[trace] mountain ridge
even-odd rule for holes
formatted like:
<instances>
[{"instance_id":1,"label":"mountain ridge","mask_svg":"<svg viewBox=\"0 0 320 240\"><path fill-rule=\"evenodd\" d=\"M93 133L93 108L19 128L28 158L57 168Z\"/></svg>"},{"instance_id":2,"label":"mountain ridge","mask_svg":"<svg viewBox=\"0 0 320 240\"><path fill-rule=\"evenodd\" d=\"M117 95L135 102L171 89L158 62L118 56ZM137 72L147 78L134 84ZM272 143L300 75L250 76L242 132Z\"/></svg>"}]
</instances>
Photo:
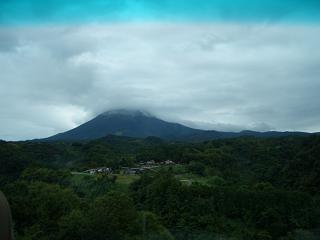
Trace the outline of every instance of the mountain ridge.
<instances>
[{"instance_id":1,"label":"mountain ridge","mask_svg":"<svg viewBox=\"0 0 320 240\"><path fill-rule=\"evenodd\" d=\"M313 133L299 132L280 132L276 131L260 132L248 130L244 130L240 132L228 132L212 130L204 130L188 127L182 124L165 121L156 117L148 112L137 110L116 109L114 110L107 111L84 123L77 127L41 140L46 141L82 141L98 139L109 135L124 136L138 138L156 137L168 140L185 141L203 141L216 139L240 137L243 136L266 137L299 136L307 136Z\"/></svg>"}]
</instances>

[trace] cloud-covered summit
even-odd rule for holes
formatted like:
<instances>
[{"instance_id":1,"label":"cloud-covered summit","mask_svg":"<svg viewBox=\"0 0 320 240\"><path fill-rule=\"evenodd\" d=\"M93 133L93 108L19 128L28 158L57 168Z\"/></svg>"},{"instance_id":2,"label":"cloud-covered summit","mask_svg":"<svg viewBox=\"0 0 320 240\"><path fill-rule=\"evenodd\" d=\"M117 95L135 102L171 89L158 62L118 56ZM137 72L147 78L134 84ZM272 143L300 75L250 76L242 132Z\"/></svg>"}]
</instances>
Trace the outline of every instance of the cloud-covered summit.
<instances>
[{"instance_id":1,"label":"cloud-covered summit","mask_svg":"<svg viewBox=\"0 0 320 240\"><path fill-rule=\"evenodd\" d=\"M0 92L2 98L0 104L0 139L25 139L45 137L72 128L109 109L139 109L148 111L163 119L185 123L193 127L230 131L239 131L244 129L263 130L283 130L320 131L320 116L318 95L320 90L319 72L320 52L318 45L320 30L319 25L245 24L181 24L153 23L137 24L115 24L44 27L21 27L0 28L0 57L1 75Z\"/></svg>"},{"instance_id":2,"label":"cloud-covered summit","mask_svg":"<svg viewBox=\"0 0 320 240\"><path fill-rule=\"evenodd\" d=\"M0 95L0 139L19 139L42 138L74 127L101 113L113 109L137 109L149 112L164 120L183 123L196 128L236 131L247 129L263 131L272 130L320 131L320 116L318 94L320 90L320 53L318 41L320 37L320 2L316 0L301 1L297 0L187 0L47 0L2 0L0 4Z\"/></svg>"}]
</instances>

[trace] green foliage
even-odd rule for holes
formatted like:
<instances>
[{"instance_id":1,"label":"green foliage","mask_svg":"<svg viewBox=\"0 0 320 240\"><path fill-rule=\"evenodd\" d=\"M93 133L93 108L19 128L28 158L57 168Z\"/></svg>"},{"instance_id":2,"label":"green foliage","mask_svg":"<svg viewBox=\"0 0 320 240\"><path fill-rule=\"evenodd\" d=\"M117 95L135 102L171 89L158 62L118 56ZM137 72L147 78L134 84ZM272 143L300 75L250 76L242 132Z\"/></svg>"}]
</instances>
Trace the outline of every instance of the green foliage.
<instances>
[{"instance_id":1,"label":"green foliage","mask_svg":"<svg viewBox=\"0 0 320 240\"><path fill-rule=\"evenodd\" d=\"M69 181L71 176L71 172L64 170L64 171L45 168L33 167L31 167L24 170L21 175L21 179L32 182L36 181L40 181L48 183L58 184L66 186L69 185Z\"/></svg>"},{"instance_id":2,"label":"green foliage","mask_svg":"<svg viewBox=\"0 0 320 240\"><path fill-rule=\"evenodd\" d=\"M91 199L95 199L96 197L104 195L111 191L116 189L115 183L115 179L114 177L103 174L101 175L96 176L86 175L74 175L71 181L70 187L81 197L83 197Z\"/></svg>"},{"instance_id":3,"label":"green foliage","mask_svg":"<svg viewBox=\"0 0 320 240\"><path fill-rule=\"evenodd\" d=\"M192 161L188 164L188 170L192 173L202 176L204 175L205 169L205 165L200 162Z\"/></svg>"},{"instance_id":4,"label":"green foliage","mask_svg":"<svg viewBox=\"0 0 320 240\"><path fill-rule=\"evenodd\" d=\"M59 222L59 227L60 231L59 232L58 239L79 240L83 240L90 239L90 237L88 233L88 225L89 219L85 216L84 212L78 209L76 209L69 213L69 214L62 217Z\"/></svg>"},{"instance_id":5,"label":"green foliage","mask_svg":"<svg viewBox=\"0 0 320 240\"><path fill-rule=\"evenodd\" d=\"M265 239L280 240L319 239L319 233L315 230L320 228L320 136L260 139L251 137L210 141L199 143L170 143L154 138L141 139L112 137L90 142L74 143L46 143L28 142L14 143L0 142L0 186L11 204L17 240L42 240L83 239L87 240L112 239L136 240L157 239L162 240L227 239L248 240ZM70 174L92 167L107 166L119 171L121 166L134 166L137 162L149 160L162 161L169 159L179 164L147 172L140 177L136 176Z\"/></svg>"},{"instance_id":6,"label":"green foliage","mask_svg":"<svg viewBox=\"0 0 320 240\"><path fill-rule=\"evenodd\" d=\"M210 177L207 181L207 182L210 186L214 186L219 187L224 186L226 185L226 181L221 177L217 176L212 176L214 177Z\"/></svg>"},{"instance_id":7,"label":"green foliage","mask_svg":"<svg viewBox=\"0 0 320 240\"><path fill-rule=\"evenodd\" d=\"M7 180L12 180L17 178L28 164L29 164L29 161L25 158L24 157L20 145L11 143L7 143L2 141L0 141L0 184L4 184Z\"/></svg>"},{"instance_id":8,"label":"green foliage","mask_svg":"<svg viewBox=\"0 0 320 240\"><path fill-rule=\"evenodd\" d=\"M11 205L17 232L21 235L38 235L42 233L47 236L57 231L58 227L57 223L61 217L69 213L74 209L79 207L79 198L69 189L65 189L57 185L40 182L34 182L30 183L23 181L18 181L7 186L5 191Z\"/></svg>"},{"instance_id":9,"label":"green foliage","mask_svg":"<svg viewBox=\"0 0 320 240\"><path fill-rule=\"evenodd\" d=\"M241 233L242 236L259 236L260 239L268 239L269 235L273 239L277 239L286 235L294 229L301 228L315 227L313 220L318 217L311 209L316 209L315 201L308 195L300 193L277 190L264 183L263 188L259 187L254 189L240 189L232 187L225 187L225 182L219 178L214 178L215 183L213 188L205 185L192 185L189 187L182 186L169 172L161 172L151 178L147 176L143 177L132 185L133 197L140 208L154 212L161 217L162 221L171 229L181 228L185 231L198 231L202 232L229 233L235 236ZM235 224L239 221L244 224ZM256 229L257 233L252 229Z\"/></svg>"},{"instance_id":10,"label":"green foliage","mask_svg":"<svg viewBox=\"0 0 320 240\"><path fill-rule=\"evenodd\" d=\"M130 239L148 239L171 240L173 239L169 232L165 229L153 214L149 213L138 213L135 208L131 199L125 194L117 192L110 192L108 194L98 198L84 211L75 210L60 220L60 239L88 239L103 240L107 238L111 240Z\"/></svg>"},{"instance_id":11,"label":"green foliage","mask_svg":"<svg viewBox=\"0 0 320 240\"><path fill-rule=\"evenodd\" d=\"M96 199L92 207L88 213L88 216L91 220L89 226L92 232L91 236L95 236L92 238L98 240L101 239L105 239L106 235L110 239L125 239L127 235L135 235L138 227L137 222L137 213L134 207L133 203L130 198L125 195L121 193L116 192L112 192L104 196Z\"/></svg>"},{"instance_id":12,"label":"green foliage","mask_svg":"<svg viewBox=\"0 0 320 240\"><path fill-rule=\"evenodd\" d=\"M151 212L140 212L139 215L139 224L141 224L142 228L142 233L143 239L152 240L174 240L174 238L171 234L166 228L162 226L161 222L156 215Z\"/></svg>"}]
</instances>

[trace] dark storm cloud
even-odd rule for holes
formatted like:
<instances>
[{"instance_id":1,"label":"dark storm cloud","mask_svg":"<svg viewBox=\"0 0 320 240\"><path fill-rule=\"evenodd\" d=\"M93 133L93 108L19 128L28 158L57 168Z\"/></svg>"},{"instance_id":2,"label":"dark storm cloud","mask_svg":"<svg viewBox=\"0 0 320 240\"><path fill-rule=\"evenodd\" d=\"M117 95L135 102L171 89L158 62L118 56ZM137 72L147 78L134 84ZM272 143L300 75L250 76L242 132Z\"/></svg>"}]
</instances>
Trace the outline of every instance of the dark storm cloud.
<instances>
[{"instance_id":1,"label":"dark storm cloud","mask_svg":"<svg viewBox=\"0 0 320 240\"><path fill-rule=\"evenodd\" d=\"M2 99L0 103L0 138L9 139L24 139L47 136L73 127L108 109L123 108L144 109L166 120L182 122L194 127L210 129L239 131L243 129L266 130L289 130L320 131L320 116L318 94L320 90L319 71L320 53L317 40L320 36L320 28L315 25L213 24L140 24L131 24L89 25L61 27L30 27L0 28L1 43L0 52L1 80L0 91Z\"/></svg>"}]
</instances>

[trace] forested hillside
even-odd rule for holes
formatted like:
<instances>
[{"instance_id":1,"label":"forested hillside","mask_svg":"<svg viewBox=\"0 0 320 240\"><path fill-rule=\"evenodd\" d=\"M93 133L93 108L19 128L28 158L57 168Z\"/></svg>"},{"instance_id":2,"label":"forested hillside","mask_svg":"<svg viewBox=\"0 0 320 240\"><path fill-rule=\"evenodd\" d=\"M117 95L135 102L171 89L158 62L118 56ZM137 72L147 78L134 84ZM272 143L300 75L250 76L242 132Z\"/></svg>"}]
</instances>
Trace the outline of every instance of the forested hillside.
<instances>
[{"instance_id":1,"label":"forested hillside","mask_svg":"<svg viewBox=\"0 0 320 240\"><path fill-rule=\"evenodd\" d=\"M16 238L24 240L35 239L176 239L284 239L319 239L320 217L320 136L271 138L264 139L248 137L193 143L169 142L153 137L142 139L112 136L89 142L52 142L48 143L28 142L0 142L0 188L7 196L12 208ZM150 160L157 162L168 160L174 161L175 165L163 166L139 175L129 176L121 174L121 167L131 167ZM81 173L86 169L103 166L113 169L113 173L93 175Z\"/></svg>"}]
</instances>

